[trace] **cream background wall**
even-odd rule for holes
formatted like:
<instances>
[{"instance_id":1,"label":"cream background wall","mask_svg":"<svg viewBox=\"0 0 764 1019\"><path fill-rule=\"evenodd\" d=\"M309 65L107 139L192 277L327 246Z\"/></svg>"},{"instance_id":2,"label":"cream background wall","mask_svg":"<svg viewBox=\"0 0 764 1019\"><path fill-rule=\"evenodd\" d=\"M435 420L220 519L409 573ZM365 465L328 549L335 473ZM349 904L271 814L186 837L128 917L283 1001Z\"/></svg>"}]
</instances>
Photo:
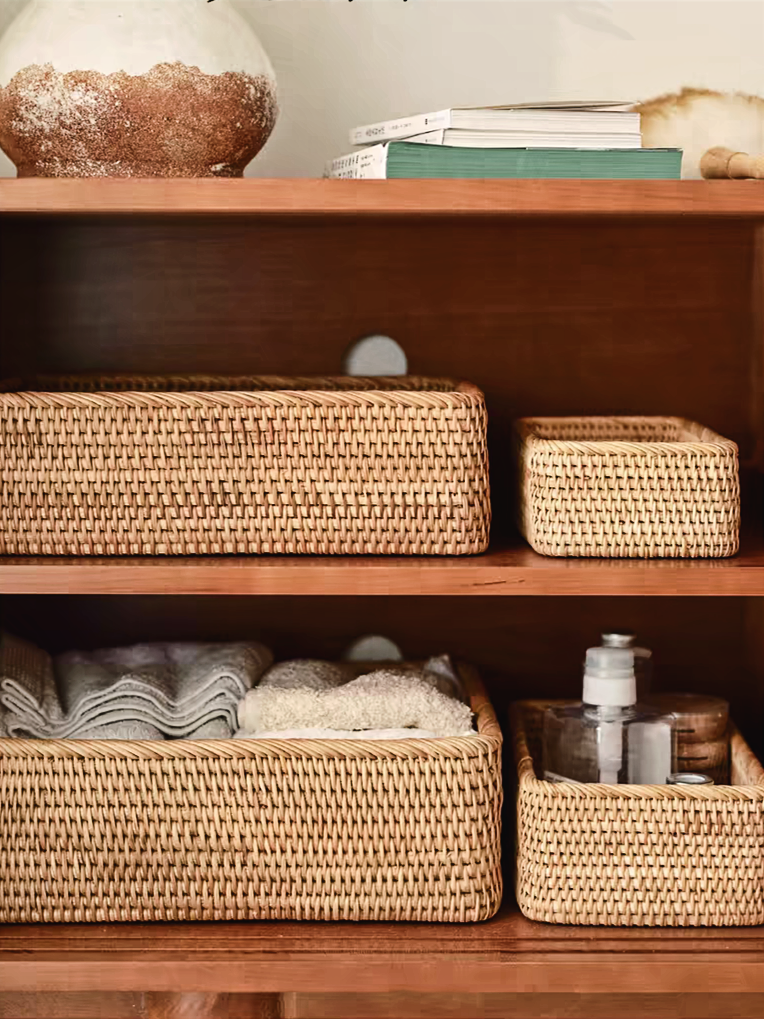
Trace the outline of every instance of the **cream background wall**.
<instances>
[{"instance_id":1,"label":"cream background wall","mask_svg":"<svg viewBox=\"0 0 764 1019\"><path fill-rule=\"evenodd\" d=\"M616 0L612 3L566 0L348 0L239 0L239 6L255 28L275 67L281 91L282 115L270 142L247 172L256 176L319 176L327 160L348 150L347 133L356 124L454 105L567 97L640 99L685 85L764 92L764 0ZM0 0L0 31L23 5L23 0ZM13 166L2 157L0 174L13 175Z\"/></svg>"},{"instance_id":2,"label":"cream background wall","mask_svg":"<svg viewBox=\"0 0 764 1019\"><path fill-rule=\"evenodd\" d=\"M248 172L258 175L320 175L325 161L347 150L347 130L357 124L453 105L568 97L627 99L649 97L687 84L764 92L764 4L758 0L672 0L617 0L613 3L489 0L388 0L322 2L318 0L291 0L287 2L242 4L273 61L283 94L283 114L270 143Z\"/></svg>"}]
</instances>

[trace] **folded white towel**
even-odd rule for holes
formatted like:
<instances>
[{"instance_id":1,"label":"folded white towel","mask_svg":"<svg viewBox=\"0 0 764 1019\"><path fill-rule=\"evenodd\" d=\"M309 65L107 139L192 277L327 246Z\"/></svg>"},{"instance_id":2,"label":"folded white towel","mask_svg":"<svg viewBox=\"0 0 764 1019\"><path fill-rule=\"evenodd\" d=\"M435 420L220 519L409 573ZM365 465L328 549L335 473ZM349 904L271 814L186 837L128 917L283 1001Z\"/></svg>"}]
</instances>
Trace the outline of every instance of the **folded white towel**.
<instances>
[{"instance_id":1,"label":"folded white towel","mask_svg":"<svg viewBox=\"0 0 764 1019\"><path fill-rule=\"evenodd\" d=\"M465 699L463 686L458 673L448 655L429 658L424 664L397 662L380 662L375 664L358 661L346 661L336 662L313 659L295 659L274 664L267 670L258 684L259 688L302 689L320 690L340 686L359 676L383 669L389 673L404 676L417 676L426 680L442 692L459 699Z\"/></svg>"},{"instance_id":2,"label":"folded white towel","mask_svg":"<svg viewBox=\"0 0 764 1019\"><path fill-rule=\"evenodd\" d=\"M296 659L275 664L269 668L258 684L259 688L298 689L307 689L320 690L340 686L352 679L365 670L354 663L336 663L322 660L304 659Z\"/></svg>"},{"instance_id":3,"label":"folded white towel","mask_svg":"<svg viewBox=\"0 0 764 1019\"><path fill-rule=\"evenodd\" d=\"M258 644L151 644L86 653L72 652L55 659L4 634L0 648L0 701L6 710L5 722L9 735L26 735L39 738L80 738L82 733L129 723L154 727L170 738L226 738L236 727L236 705L272 662L270 651Z\"/></svg>"},{"instance_id":4,"label":"folded white towel","mask_svg":"<svg viewBox=\"0 0 764 1019\"><path fill-rule=\"evenodd\" d=\"M311 739L352 740L375 740L428 739L437 738L437 734L428 730L406 728L394 729L366 730L343 730L310 728L306 729L285 730L270 732L260 732L256 734L240 731L235 734L235 738L242 739ZM471 730L464 735L475 735Z\"/></svg>"},{"instance_id":5,"label":"folded white towel","mask_svg":"<svg viewBox=\"0 0 764 1019\"><path fill-rule=\"evenodd\" d=\"M239 706L238 716L240 732L255 734L308 729L327 729L352 731L390 729L421 729L442 737L463 735L472 731L472 713L469 706L436 688L433 678L384 667L339 686L327 686L323 689L307 688L274 688L263 684L249 691Z\"/></svg>"}]
</instances>

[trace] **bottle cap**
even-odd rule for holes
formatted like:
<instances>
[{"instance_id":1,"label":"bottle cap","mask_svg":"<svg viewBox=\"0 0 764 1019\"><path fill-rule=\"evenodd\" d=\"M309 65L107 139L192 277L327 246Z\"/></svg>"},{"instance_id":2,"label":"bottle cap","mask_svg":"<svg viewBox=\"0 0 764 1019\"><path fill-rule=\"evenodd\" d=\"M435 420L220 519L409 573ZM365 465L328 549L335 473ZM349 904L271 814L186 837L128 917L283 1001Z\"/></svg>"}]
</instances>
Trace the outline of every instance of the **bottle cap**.
<instances>
[{"instance_id":1,"label":"bottle cap","mask_svg":"<svg viewBox=\"0 0 764 1019\"><path fill-rule=\"evenodd\" d=\"M684 773L676 773L669 776L667 780L667 784L678 785L707 786L715 784L713 778L706 774L686 772Z\"/></svg>"},{"instance_id":2,"label":"bottle cap","mask_svg":"<svg viewBox=\"0 0 764 1019\"><path fill-rule=\"evenodd\" d=\"M606 707L627 707L636 703L636 683L634 667L634 651L630 648L595 647L587 650L583 686L583 700L585 704Z\"/></svg>"},{"instance_id":3,"label":"bottle cap","mask_svg":"<svg viewBox=\"0 0 764 1019\"><path fill-rule=\"evenodd\" d=\"M633 647L636 638L634 633L629 631L608 631L601 635L602 646L614 648L628 648Z\"/></svg>"}]
</instances>

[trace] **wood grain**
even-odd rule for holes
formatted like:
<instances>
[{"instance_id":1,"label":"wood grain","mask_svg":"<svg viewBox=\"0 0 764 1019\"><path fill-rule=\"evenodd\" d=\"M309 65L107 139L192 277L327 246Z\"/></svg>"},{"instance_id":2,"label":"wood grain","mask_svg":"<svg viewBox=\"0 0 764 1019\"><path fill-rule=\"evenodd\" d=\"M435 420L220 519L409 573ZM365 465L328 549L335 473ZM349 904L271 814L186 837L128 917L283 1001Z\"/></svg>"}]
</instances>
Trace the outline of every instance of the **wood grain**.
<instances>
[{"instance_id":1,"label":"wood grain","mask_svg":"<svg viewBox=\"0 0 764 1019\"><path fill-rule=\"evenodd\" d=\"M165 994L134 992L103 992L0 993L0 1019L464 1019L645 1019L760 1019L764 1011L764 995L713 992L685 994L551 994L501 993L487 994L408 992L369 994L359 993L258 995L244 994Z\"/></svg>"},{"instance_id":2,"label":"wood grain","mask_svg":"<svg viewBox=\"0 0 764 1019\"><path fill-rule=\"evenodd\" d=\"M0 1019L282 1019L283 1008L280 995L208 993L105 992L101 991L36 993L28 992L7 994L0 991Z\"/></svg>"},{"instance_id":3,"label":"wood grain","mask_svg":"<svg viewBox=\"0 0 764 1019\"><path fill-rule=\"evenodd\" d=\"M445 994L431 993L353 994L302 994L285 996L284 1019L465 1019L617 1019L750 1019L760 1019L764 1012L764 995L712 993L683 995L652 993L628 994Z\"/></svg>"},{"instance_id":4,"label":"wood grain","mask_svg":"<svg viewBox=\"0 0 764 1019\"><path fill-rule=\"evenodd\" d=\"M626 236L620 225L553 222L503 224L462 218L413 229L411 223L383 221L260 223L245 220L27 219L6 220L1 236L3 322L2 371L10 376L40 372L337 374L346 347L360 336L382 331L401 342L414 373L468 377L488 393L492 420L506 421L518 416L589 413L666 413L695 418L739 442L753 427L745 401L749 389L754 231L741 223L632 224Z\"/></svg>"},{"instance_id":5,"label":"wood grain","mask_svg":"<svg viewBox=\"0 0 764 1019\"><path fill-rule=\"evenodd\" d=\"M0 558L0 594L205 594L355 596L391 595L476 596L523 596L558 595L581 596L764 596L764 547L750 544L736 558L712 560L615 560L546 558L524 546L501 547L482 556L457 558L389 557L275 557L81 558Z\"/></svg>"},{"instance_id":6,"label":"wood grain","mask_svg":"<svg viewBox=\"0 0 764 1019\"><path fill-rule=\"evenodd\" d=\"M182 985L186 993L337 993L420 992L438 987L438 993L506 993L641 994L649 981L650 992L685 994L727 986L745 994L764 994L764 933L757 929L648 930L559 927L533 923L507 908L495 919L479 925L339 924L286 923L0 927L0 984L4 992L43 991L171 991Z\"/></svg>"},{"instance_id":7,"label":"wood grain","mask_svg":"<svg viewBox=\"0 0 764 1019\"><path fill-rule=\"evenodd\" d=\"M533 216L673 216L763 218L764 194L755 182L708 181L438 180L352 181L312 179L169 180L100 180L8 179L0 181L0 213L89 215L111 213L130 215L137 213L216 215L242 214L263 216L382 215L432 216L457 214Z\"/></svg>"}]
</instances>

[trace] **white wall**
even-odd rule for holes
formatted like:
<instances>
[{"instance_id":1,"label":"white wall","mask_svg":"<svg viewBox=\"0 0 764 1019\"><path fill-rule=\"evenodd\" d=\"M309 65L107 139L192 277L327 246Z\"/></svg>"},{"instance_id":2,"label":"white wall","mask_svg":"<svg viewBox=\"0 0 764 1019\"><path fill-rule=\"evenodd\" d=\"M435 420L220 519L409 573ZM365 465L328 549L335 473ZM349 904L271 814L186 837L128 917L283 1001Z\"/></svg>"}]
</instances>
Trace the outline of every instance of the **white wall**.
<instances>
[{"instance_id":1,"label":"white wall","mask_svg":"<svg viewBox=\"0 0 764 1019\"><path fill-rule=\"evenodd\" d=\"M614 3L491 0L395 0L351 3L304 0L276 3L241 2L275 66L282 90L282 116L270 143L248 172L260 176L320 175L325 161L347 150L347 130L356 124L460 104L495 103L560 97L615 99L646 98L686 85L764 93L764 3L759 0L618 0Z\"/></svg>"},{"instance_id":2,"label":"white wall","mask_svg":"<svg viewBox=\"0 0 764 1019\"><path fill-rule=\"evenodd\" d=\"M282 2L239 0L239 6L251 22L274 63L280 86L282 113L273 138L247 172L259 176L320 176L325 161L348 150L347 133L356 124L453 105L508 102L558 97L645 98L687 84L764 93L764 0L618 0L610 4L584 0L364 0L289 0ZM0 30L23 4L23 0L0 0ZM4 159L0 172L14 172Z\"/></svg>"}]
</instances>

